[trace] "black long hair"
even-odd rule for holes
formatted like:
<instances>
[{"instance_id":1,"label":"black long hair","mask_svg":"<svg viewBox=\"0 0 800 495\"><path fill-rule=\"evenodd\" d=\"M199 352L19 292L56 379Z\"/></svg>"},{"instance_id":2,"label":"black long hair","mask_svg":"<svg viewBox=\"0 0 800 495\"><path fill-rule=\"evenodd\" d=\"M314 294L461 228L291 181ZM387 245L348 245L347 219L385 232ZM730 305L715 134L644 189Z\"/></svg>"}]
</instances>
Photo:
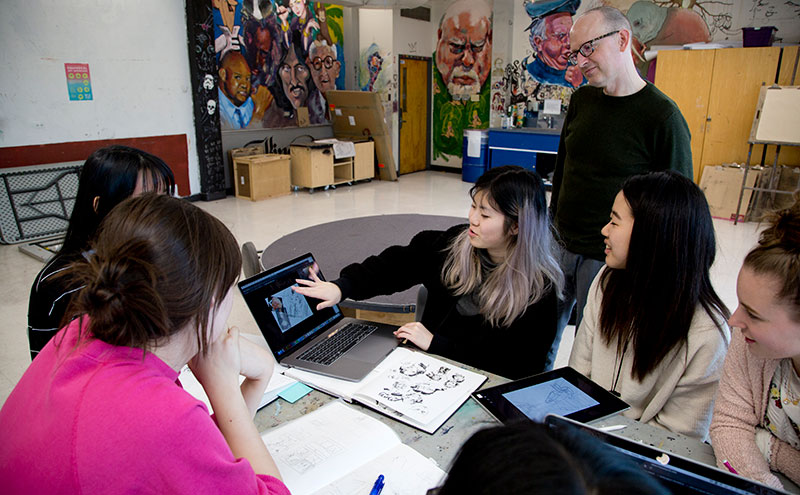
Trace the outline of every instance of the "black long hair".
<instances>
[{"instance_id":1,"label":"black long hair","mask_svg":"<svg viewBox=\"0 0 800 495\"><path fill-rule=\"evenodd\" d=\"M175 179L171 170L163 160L149 153L123 145L113 145L95 150L85 162L80 175L78 188L65 239L59 254L66 255L78 254L85 249L98 227L102 219L110 212L113 207L132 195L140 172L149 178L154 188L173 195L175 186ZM95 198L99 198L96 209L94 205Z\"/></svg>"},{"instance_id":2,"label":"black long hair","mask_svg":"<svg viewBox=\"0 0 800 495\"><path fill-rule=\"evenodd\" d=\"M622 186L622 193L630 206L634 219L625 269L607 268L602 276L600 286L603 293L600 315L600 333L607 344L616 343L618 352L622 355L626 345L631 345L634 352L631 375L640 381L650 372L675 348L685 343L698 303L721 328L731 314L712 287L709 271L714 261L716 249L715 236L708 205L703 192L689 179L674 171L663 171L629 178Z\"/></svg>"}]
</instances>

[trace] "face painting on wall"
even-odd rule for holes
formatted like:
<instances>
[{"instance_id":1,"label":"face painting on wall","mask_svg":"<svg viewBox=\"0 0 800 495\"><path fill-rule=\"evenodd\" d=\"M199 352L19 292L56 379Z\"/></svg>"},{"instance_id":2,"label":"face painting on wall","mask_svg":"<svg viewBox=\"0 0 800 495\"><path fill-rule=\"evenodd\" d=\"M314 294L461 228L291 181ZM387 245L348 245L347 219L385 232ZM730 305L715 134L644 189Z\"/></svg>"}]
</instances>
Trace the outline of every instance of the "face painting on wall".
<instances>
[{"instance_id":1,"label":"face painting on wall","mask_svg":"<svg viewBox=\"0 0 800 495\"><path fill-rule=\"evenodd\" d=\"M491 39L492 35L491 10L487 4L481 0L460 0L455 2L446 10L437 33L436 66L452 98L457 99L466 99L480 92L489 75L491 68Z\"/></svg>"},{"instance_id":2,"label":"face painting on wall","mask_svg":"<svg viewBox=\"0 0 800 495\"><path fill-rule=\"evenodd\" d=\"M486 0L456 0L445 9L438 27L436 46L433 55L435 62L433 89L433 164L449 165L452 161L461 161L463 129L479 129L488 127L490 100L490 75L492 68L492 7Z\"/></svg>"},{"instance_id":3,"label":"face painting on wall","mask_svg":"<svg viewBox=\"0 0 800 495\"><path fill-rule=\"evenodd\" d=\"M305 0L212 0L216 50L219 72L219 110L222 129L287 127L297 125L297 108L307 107L311 124L322 124L328 121L325 93L329 90L343 87L342 71L344 60L342 53L343 33L343 12L341 6L309 2Z\"/></svg>"}]
</instances>

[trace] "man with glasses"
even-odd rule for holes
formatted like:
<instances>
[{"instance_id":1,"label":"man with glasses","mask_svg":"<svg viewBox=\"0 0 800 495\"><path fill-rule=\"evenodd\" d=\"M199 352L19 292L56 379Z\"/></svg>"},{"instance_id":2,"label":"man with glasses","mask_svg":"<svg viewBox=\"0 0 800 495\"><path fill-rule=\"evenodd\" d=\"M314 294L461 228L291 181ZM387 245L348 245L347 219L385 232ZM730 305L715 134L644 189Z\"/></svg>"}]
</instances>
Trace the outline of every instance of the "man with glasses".
<instances>
[{"instance_id":1,"label":"man with glasses","mask_svg":"<svg viewBox=\"0 0 800 495\"><path fill-rule=\"evenodd\" d=\"M554 222L563 244L561 266L566 278L565 296L560 305L558 334L550 358L555 357L561 334L576 303L578 331L590 284L604 263L604 239L600 231L608 221L614 199L626 177L658 170L673 169L692 179L693 175L689 128L677 105L653 85L642 79L636 70L631 52L632 33L630 23L620 11L611 7L600 7L588 11L578 18L570 33L570 62L578 67L589 83L573 92L562 131L553 180L551 207Z\"/></svg>"},{"instance_id":2,"label":"man with glasses","mask_svg":"<svg viewBox=\"0 0 800 495\"><path fill-rule=\"evenodd\" d=\"M310 45L308 57L306 61L316 88L308 97L308 105L311 123L316 124L326 123L330 119L326 97L327 90L336 90L336 80L339 75L341 64L337 59L336 46L328 44L327 40L316 40Z\"/></svg>"}]
</instances>

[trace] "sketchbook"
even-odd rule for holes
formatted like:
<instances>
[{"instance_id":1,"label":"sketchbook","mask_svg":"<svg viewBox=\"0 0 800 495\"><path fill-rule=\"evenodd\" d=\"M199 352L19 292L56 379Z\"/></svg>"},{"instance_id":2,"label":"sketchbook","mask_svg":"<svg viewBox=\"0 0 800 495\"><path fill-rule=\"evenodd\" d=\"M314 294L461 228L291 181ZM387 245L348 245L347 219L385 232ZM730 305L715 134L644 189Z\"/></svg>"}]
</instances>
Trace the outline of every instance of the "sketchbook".
<instances>
[{"instance_id":1,"label":"sketchbook","mask_svg":"<svg viewBox=\"0 0 800 495\"><path fill-rule=\"evenodd\" d=\"M320 408L265 433L262 437L278 467L284 482L294 495L317 495L368 494L379 475L383 474L385 485L381 495L424 495L428 490L439 485L445 474L434 462L403 443L394 431L384 423L338 401L334 401Z\"/></svg>"},{"instance_id":2,"label":"sketchbook","mask_svg":"<svg viewBox=\"0 0 800 495\"><path fill-rule=\"evenodd\" d=\"M281 374L286 370L282 366L276 365L269 383L257 408L258 409L262 408L276 399L280 393L296 382L296 380ZM207 396L203 388L191 371L187 365L181 371L179 378L180 383L185 390L197 399L205 403L208 409L210 414L213 414L213 409ZM244 381L244 377L240 376L239 380L240 384Z\"/></svg>"},{"instance_id":3,"label":"sketchbook","mask_svg":"<svg viewBox=\"0 0 800 495\"><path fill-rule=\"evenodd\" d=\"M285 371L286 375L324 392L340 397L350 402L357 401L397 420L429 433L434 433L486 379L485 375L478 374L435 358L427 354L404 348L396 348L369 374L359 382L350 382L292 368Z\"/></svg>"}]
</instances>

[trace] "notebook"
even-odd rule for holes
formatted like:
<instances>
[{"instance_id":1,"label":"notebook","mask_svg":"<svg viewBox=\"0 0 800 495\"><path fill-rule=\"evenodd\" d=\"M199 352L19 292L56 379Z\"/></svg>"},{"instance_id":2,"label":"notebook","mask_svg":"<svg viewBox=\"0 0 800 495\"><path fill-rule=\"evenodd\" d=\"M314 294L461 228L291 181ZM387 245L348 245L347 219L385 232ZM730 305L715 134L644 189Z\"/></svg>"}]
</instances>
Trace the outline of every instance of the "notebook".
<instances>
[{"instance_id":1,"label":"notebook","mask_svg":"<svg viewBox=\"0 0 800 495\"><path fill-rule=\"evenodd\" d=\"M271 268L238 283L242 295L269 347L279 364L350 381L359 381L365 376L399 344L393 333L397 326L345 317L337 305L319 310L315 309L320 300L309 298L295 292L292 287L298 286L297 279L310 279L310 270L314 270L320 279L325 279L312 254L308 253L290 261Z\"/></svg>"},{"instance_id":2,"label":"notebook","mask_svg":"<svg viewBox=\"0 0 800 495\"><path fill-rule=\"evenodd\" d=\"M784 492L767 486L760 483L678 455L621 436L608 433L584 424L556 415L548 415L545 419L545 425L555 430L578 429L601 440L640 466L646 472L657 479L662 485L674 494L753 494L776 495Z\"/></svg>"},{"instance_id":3,"label":"notebook","mask_svg":"<svg viewBox=\"0 0 800 495\"><path fill-rule=\"evenodd\" d=\"M324 392L340 397L349 402L356 401L396 420L432 434L447 421L485 380L486 376L436 358L428 354L411 350L401 346L388 355L369 375L359 382L348 382L294 369L287 370L286 375Z\"/></svg>"},{"instance_id":4,"label":"notebook","mask_svg":"<svg viewBox=\"0 0 800 495\"><path fill-rule=\"evenodd\" d=\"M397 433L384 423L339 401L335 401L268 431L262 437L279 469L284 482L293 494L331 495L336 494L369 494L379 474L384 476L385 485L382 494L425 495L428 489L439 485L445 474L433 461L402 442Z\"/></svg>"}]
</instances>

